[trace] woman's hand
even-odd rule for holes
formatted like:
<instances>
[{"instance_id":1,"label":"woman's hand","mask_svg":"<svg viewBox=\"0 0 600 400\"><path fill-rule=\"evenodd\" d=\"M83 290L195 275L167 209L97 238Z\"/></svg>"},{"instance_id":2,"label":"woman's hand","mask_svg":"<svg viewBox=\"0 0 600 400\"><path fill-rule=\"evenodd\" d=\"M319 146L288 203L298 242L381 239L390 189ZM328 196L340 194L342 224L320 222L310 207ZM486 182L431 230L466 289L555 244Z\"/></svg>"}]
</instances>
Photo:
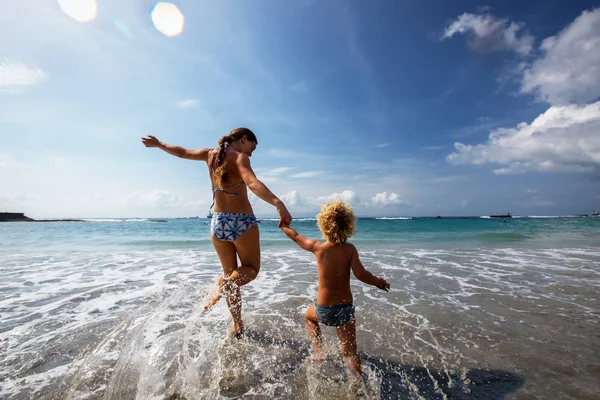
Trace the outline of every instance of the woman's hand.
<instances>
[{"instance_id":1,"label":"woman's hand","mask_svg":"<svg viewBox=\"0 0 600 400\"><path fill-rule=\"evenodd\" d=\"M161 143L156 137L151 135L147 135L147 137L142 137L141 139L143 143L146 147L159 147Z\"/></svg>"},{"instance_id":2,"label":"woman's hand","mask_svg":"<svg viewBox=\"0 0 600 400\"><path fill-rule=\"evenodd\" d=\"M278 228L280 228L283 226L289 226L292 220L292 216L291 215L283 203L277 208L278 213L280 217L280 220L278 224Z\"/></svg>"}]
</instances>

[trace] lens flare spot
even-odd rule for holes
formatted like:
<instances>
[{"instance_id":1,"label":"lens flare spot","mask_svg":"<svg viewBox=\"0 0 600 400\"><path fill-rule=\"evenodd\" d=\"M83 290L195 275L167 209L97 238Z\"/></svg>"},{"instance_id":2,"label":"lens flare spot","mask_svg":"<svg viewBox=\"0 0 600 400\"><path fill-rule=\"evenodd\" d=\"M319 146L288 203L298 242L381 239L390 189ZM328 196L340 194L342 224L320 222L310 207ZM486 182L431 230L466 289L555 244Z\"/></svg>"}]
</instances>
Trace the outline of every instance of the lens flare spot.
<instances>
[{"instance_id":1,"label":"lens flare spot","mask_svg":"<svg viewBox=\"0 0 600 400\"><path fill-rule=\"evenodd\" d=\"M157 30L167 36L172 37L181 34L184 26L184 16L174 4L163 2L158 2L151 12L151 16L153 23Z\"/></svg>"},{"instance_id":2,"label":"lens flare spot","mask_svg":"<svg viewBox=\"0 0 600 400\"><path fill-rule=\"evenodd\" d=\"M65 14L79 22L88 22L96 19L98 6L96 0L57 0L58 4L61 9Z\"/></svg>"},{"instance_id":3,"label":"lens flare spot","mask_svg":"<svg viewBox=\"0 0 600 400\"><path fill-rule=\"evenodd\" d=\"M115 19L114 21L113 19L113 24L117 30L119 30L123 35L129 39L132 39L133 36L126 24L119 20Z\"/></svg>"}]
</instances>

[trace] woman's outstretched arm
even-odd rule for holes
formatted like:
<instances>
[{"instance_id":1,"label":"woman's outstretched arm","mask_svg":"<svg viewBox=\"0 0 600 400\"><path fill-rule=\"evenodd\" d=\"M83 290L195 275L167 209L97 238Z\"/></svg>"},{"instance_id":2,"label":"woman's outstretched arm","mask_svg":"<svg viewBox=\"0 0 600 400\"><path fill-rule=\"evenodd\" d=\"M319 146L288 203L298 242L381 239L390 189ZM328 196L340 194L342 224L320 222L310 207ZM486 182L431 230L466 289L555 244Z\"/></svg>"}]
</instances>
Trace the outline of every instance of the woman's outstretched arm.
<instances>
[{"instance_id":1,"label":"woman's outstretched arm","mask_svg":"<svg viewBox=\"0 0 600 400\"><path fill-rule=\"evenodd\" d=\"M158 148L174 156L181 158L193 160L204 161L208 161L208 154L210 150L207 148L195 150L186 149L180 146L172 145L167 144L160 141L155 137L151 135L147 135L147 137L142 137L141 139L143 143L146 147L153 147Z\"/></svg>"},{"instance_id":2,"label":"woman's outstretched arm","mask_svg":"<svg viewBox=\"0 0 600 400\"><path fill-rule=\"evenodd\" d=\"M288 225L292 222L292 217L283 202L264 185L255 175L250 165L249 157L245 154L239 152L236 162L240 175L244 182L253 193L264 201L276 207L278 213L280 217L279 225L280 229L283 225Z\"/></svg>"}]
</instances>

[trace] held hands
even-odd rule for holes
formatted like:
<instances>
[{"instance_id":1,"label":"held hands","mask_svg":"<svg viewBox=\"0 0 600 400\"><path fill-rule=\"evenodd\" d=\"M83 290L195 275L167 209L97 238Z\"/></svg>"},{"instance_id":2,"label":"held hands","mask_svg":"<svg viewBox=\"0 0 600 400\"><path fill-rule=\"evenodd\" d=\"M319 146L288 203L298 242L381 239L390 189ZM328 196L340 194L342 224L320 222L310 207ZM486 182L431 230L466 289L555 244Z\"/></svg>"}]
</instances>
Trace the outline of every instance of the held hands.
<instances>
[{"instance_id":1,"label":"held hands","mask_svg":"<svg viewBox=\"0 0 600 400\"><path fill-rule=\"evenodd\" d=\"M388 292L390 288L390 284L384 279L380 277L379 278L379 283L375 286L378 288L387 292Z\"/></svg>"},{"instance_id":2,"label":"held hands","mask_svg":"<svg viewBox=\"0 0 600 400\"><path fill-rule=\"evenodd\" d=\"M147 135L147 137L142 137L141 139L143 144L147 147L159 147L161 143L156 137L151 135Z\"/></svg>"},{"instance_id":3,"label":"held hands","mask_svg":"<svg viewBox=\"0 0 600 400\"><path fill-rule=\"evenodd\" d=\"M278 212L280 217L280 220L278 224L278 228L281 228L285 226L289 226L292 220L292 216L291 215L285 206L282 204L280 208L277 209Z\"/></svg>"}]
</instances>

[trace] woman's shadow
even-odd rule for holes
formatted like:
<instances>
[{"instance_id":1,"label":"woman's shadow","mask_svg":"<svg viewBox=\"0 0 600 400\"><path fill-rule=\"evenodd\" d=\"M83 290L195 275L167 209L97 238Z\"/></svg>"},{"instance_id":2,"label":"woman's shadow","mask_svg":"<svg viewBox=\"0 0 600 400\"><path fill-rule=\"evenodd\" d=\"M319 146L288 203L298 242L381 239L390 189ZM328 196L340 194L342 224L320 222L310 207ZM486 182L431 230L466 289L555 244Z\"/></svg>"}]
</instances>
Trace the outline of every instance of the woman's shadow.
<instances>
[{"instance_id":1,"label":"woman's shadow","mask_svg":"<svg viewBox=\"0 0 600 400\"><path fill-rule=\"evenodd\" d=\"M426 399L441 399L445 397L449 399L464 400L483 399L490 400L503 399L509 394L523 386L525 379L521 376L515 373L499 370L491 370L473 369L462 375L455 372L446 370L442 371L415 365L403 365L392 360L388 360L359 352L364 366L373 369L381 379L379 390L380 399L389 399L408 398L416 393ZM296 355L286 366L280 366L280 372L292 372L300 369L309 353L309 341L282 340L263 332L247 330L244 335L247 340L256 342L266 346L272 346L294 350Z\"/></svg>"}]
</instances>

